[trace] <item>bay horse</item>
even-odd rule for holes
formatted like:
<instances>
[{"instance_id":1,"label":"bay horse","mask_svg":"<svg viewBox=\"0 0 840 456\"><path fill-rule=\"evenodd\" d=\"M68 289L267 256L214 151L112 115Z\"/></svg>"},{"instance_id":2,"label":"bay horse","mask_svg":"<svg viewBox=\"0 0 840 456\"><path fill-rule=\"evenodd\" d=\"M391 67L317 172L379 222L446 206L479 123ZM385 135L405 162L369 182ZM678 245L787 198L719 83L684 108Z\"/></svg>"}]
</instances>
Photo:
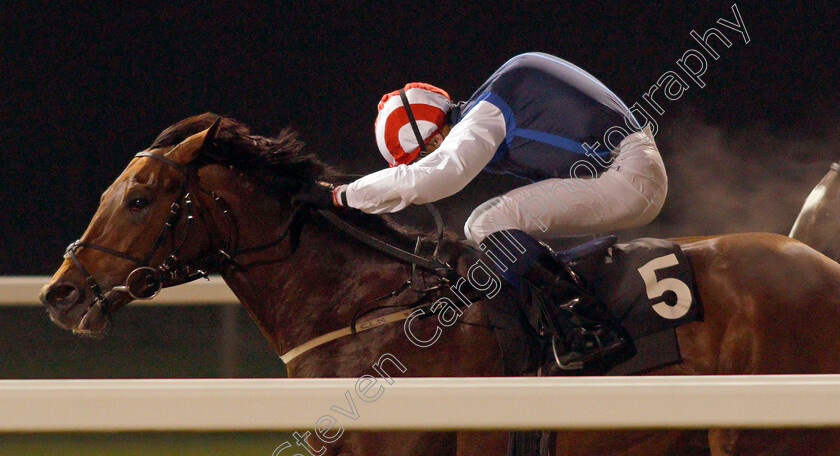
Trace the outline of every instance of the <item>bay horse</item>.
<instances>
[{"instance_id":1,"label":"bay horse","mask_svg":"<svg viewBox=\"0 0 840 456\"><path fill-rule=\"evenodd\" d=\"M297 229L289 226L295 211L290 199L313 181L337 181L339 173L305 151L291 130L272 138L254 135L241 123L209 113L180 121L163 131L148 149L138 154L103 195L98 209L80 240L68 247L65 260L40 294L54 323L80 334L97 335L105 331L114 312L135 298L151 297L160 285L156 270L168 272L163 285L172 286L204 271L219 272L279 354L349 324L361 304L393 292L412 272L409 266L350 237L313 211ZM676 329L684 361L649 373L657 375L691 375L840 373L840 266L799 241L775 234L736 234L679 240L693 268L706 319ZM401 361L406 376L502 376L503 368L485 300L463 309L462 323L449 328L433 347L421 350L407 339L401 324L390 324L338 339L308 351L288 363L289 377L357 377L372 373L371 366L386 352ZM559 432L553 449L555 455L836 455L840 450L840 433L834 430L664 430ZM503 455L507 446L506 432L396 433L346 433L324 453L336 455ZM335 214L395 245L412 246L414 239L411 232L375 216L344 208ZM431 337L439 327L435 318L414 321L412 330L420 337ZM390 306L408 306L417 296L406 292L381 301ZM320 451L321 443L313 438L313 449Z\"/></svg>"},{"instance_id":2,"label":"bay horse","mask_svg":"<svg viewBox=\"0 0 840 456\"><path fill-rule=\"evenodd\" d=\"M840 163L833 163L827 173L813 189L805 201L799 214L796 219L789 235L790 237L801 241L836 261L840 261L840 239L838 235L840 231Z\"/></svg>"}]
</instances>

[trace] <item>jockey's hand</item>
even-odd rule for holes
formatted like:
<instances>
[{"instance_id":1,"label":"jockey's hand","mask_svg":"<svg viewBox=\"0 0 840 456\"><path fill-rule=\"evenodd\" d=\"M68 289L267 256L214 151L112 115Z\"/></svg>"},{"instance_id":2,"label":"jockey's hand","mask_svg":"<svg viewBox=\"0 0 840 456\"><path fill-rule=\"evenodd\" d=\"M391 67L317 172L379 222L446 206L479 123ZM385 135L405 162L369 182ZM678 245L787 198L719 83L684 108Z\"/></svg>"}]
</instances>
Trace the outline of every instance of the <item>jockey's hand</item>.
<instances>
[{"instance_id":1,"label":"jockey's hand","mask_svg":"<svg viewBox=\"0 0 840 456\"><path fill-rule=\"evenodd\" d=\"M300 193L299 193L292 198L292 203L296 205L303 204L310 204L319 209L328 209L334 207L332 188L324 185L315 184Z\"/></svg>"}]
</instances>

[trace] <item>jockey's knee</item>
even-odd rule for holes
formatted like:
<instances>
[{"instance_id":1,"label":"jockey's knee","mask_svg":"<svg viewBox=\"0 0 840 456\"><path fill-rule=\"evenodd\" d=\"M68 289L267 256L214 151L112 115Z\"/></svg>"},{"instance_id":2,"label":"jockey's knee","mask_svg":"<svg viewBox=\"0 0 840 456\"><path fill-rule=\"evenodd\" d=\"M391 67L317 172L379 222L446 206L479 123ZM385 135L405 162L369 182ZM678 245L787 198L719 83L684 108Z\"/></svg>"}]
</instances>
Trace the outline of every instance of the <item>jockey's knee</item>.
<instances>
[{"instance_id":1,"label":"jockey's knee","mask_svg":"<svg viewBox=\"0 0 840 456\"><path fill-rule=\"evenodd\" d=\"M478 226L475 223L474 217L475 211L474 211L465 223L464 228L464 233L467 240L473 242L477 246L491 233L487 233Z\"/></svg>"},{"instance_id":2,"label":"jockey's knee","mask_svg":"<svg viewBox=\"0 0 840 456\"><path fill-rule=\"evenodd\" d=\"M660 212L664 205L665 200L665 196L664 192L657 193L651 192L650 194L644 195L635 195L633 199L625 201L627 207L632 209L627 214L614 224L615 229L621 229L634 228L646 225L654 220Z\"/></svg>"},{"instance_id":3,"label":"jockey's knee","mask_svg":"<svg viewBox=\"0 0 840 456\"><path fill-rule=\"evenodd\" d=\"M498 220L498 207L502 200L502 197L494 197L475 208L466 221L464 227L464 232L466 239L471 241L478 245L490 234L504 228L505 223L501 220Z\"/></svg>"}]
</instances>

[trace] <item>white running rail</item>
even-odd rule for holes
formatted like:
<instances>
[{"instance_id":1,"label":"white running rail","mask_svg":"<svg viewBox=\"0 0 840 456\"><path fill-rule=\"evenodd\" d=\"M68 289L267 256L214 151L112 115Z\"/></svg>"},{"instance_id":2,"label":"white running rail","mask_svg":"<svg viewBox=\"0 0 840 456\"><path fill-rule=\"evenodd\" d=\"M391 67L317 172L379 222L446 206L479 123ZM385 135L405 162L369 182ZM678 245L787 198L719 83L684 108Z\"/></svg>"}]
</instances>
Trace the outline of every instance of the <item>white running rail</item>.
<instances>
[{"instance_id":1,"label":"white running rail","mask_svg":"<svg viewBox=\"0 0 840 456\"><path fill-rule=\"evenodd\" d=\"M840 375L808 375L800 376L755 376L516 378L395 378L390 386L383 380L361 392L372 398L381 386L382 395L371 403L362 400L354 379L174 380L0 380L0 431L102 431L177 430L214 431L249 430L312 430L324 416L331 416L333 433L340 429L355 430L454 430L555 428L560 429L753 427L809 427L840 426Z\"/></svg>"}]
</instances>

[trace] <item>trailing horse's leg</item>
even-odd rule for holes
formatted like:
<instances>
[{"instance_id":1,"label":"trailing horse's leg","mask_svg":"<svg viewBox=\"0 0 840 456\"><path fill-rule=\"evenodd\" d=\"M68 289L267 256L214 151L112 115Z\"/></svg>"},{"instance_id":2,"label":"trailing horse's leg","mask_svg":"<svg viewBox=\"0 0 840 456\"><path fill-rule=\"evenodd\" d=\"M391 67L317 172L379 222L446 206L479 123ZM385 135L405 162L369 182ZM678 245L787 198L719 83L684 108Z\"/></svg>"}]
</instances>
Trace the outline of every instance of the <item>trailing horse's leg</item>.
<instances>
[{"instance_id":1,"label":"trailing horse's leg","mask_svg":"<svg viewBox=\"0 0 840 456\"><path fill-rule=\"evenodd\" d=\"M507 450L508 436L508 432L459 432L457 435L457 456L504 456Z\"/></svg>"},{"instance_id":2,"label":"trailing horse's leg","mask_svg":"<svg viewBox=\"0 0 840 456\"><path fill-rule=\"evenodd\" d=\"M819 456L836 456L840 447L840 429L746 429L742 430L712 430L709 435L710 444L712 448L712 456L781 456L796 455Z\"/></svg>"},{"instance_id":3,"label":"trailing horse's leg","mask_svg":"<svg viewBox=\"0 0 840 456\"><path fill-rule=\"evenodd\" d=\"M431 432L354 432L347 433L335 444L328 447L327 451L319 456L378 456L382 455L397 456L455 456L455 433ZM320 447L315 447L316 451L320 451ZM310 454L302 451L301 454Z\"/></svg>"},{"instance_id":4,"label":"trailing horse's leg","mask_svg":"<svg viewBox=\"0 0 840 456\"><path fill-rule=\"evenodd\" d=\"M708 456L709 452L706 444L706 436L704 431L686 431L677 430L673 431L586 431L564 432L558 433L556 447L554 456Z\"/></svg>"},{"instance_id":5,"label":"trailing horse's leg","mask_svg":"<svg viewBox=\"0 0 840 456\"><path fill-rule=\"evenodd\" d=\"M728 429L711 429L708 434L709 444L711 452L711 456L731 456L733 455L735 440L736 442L738 430Z\"/></svg>"}]
</instances>

